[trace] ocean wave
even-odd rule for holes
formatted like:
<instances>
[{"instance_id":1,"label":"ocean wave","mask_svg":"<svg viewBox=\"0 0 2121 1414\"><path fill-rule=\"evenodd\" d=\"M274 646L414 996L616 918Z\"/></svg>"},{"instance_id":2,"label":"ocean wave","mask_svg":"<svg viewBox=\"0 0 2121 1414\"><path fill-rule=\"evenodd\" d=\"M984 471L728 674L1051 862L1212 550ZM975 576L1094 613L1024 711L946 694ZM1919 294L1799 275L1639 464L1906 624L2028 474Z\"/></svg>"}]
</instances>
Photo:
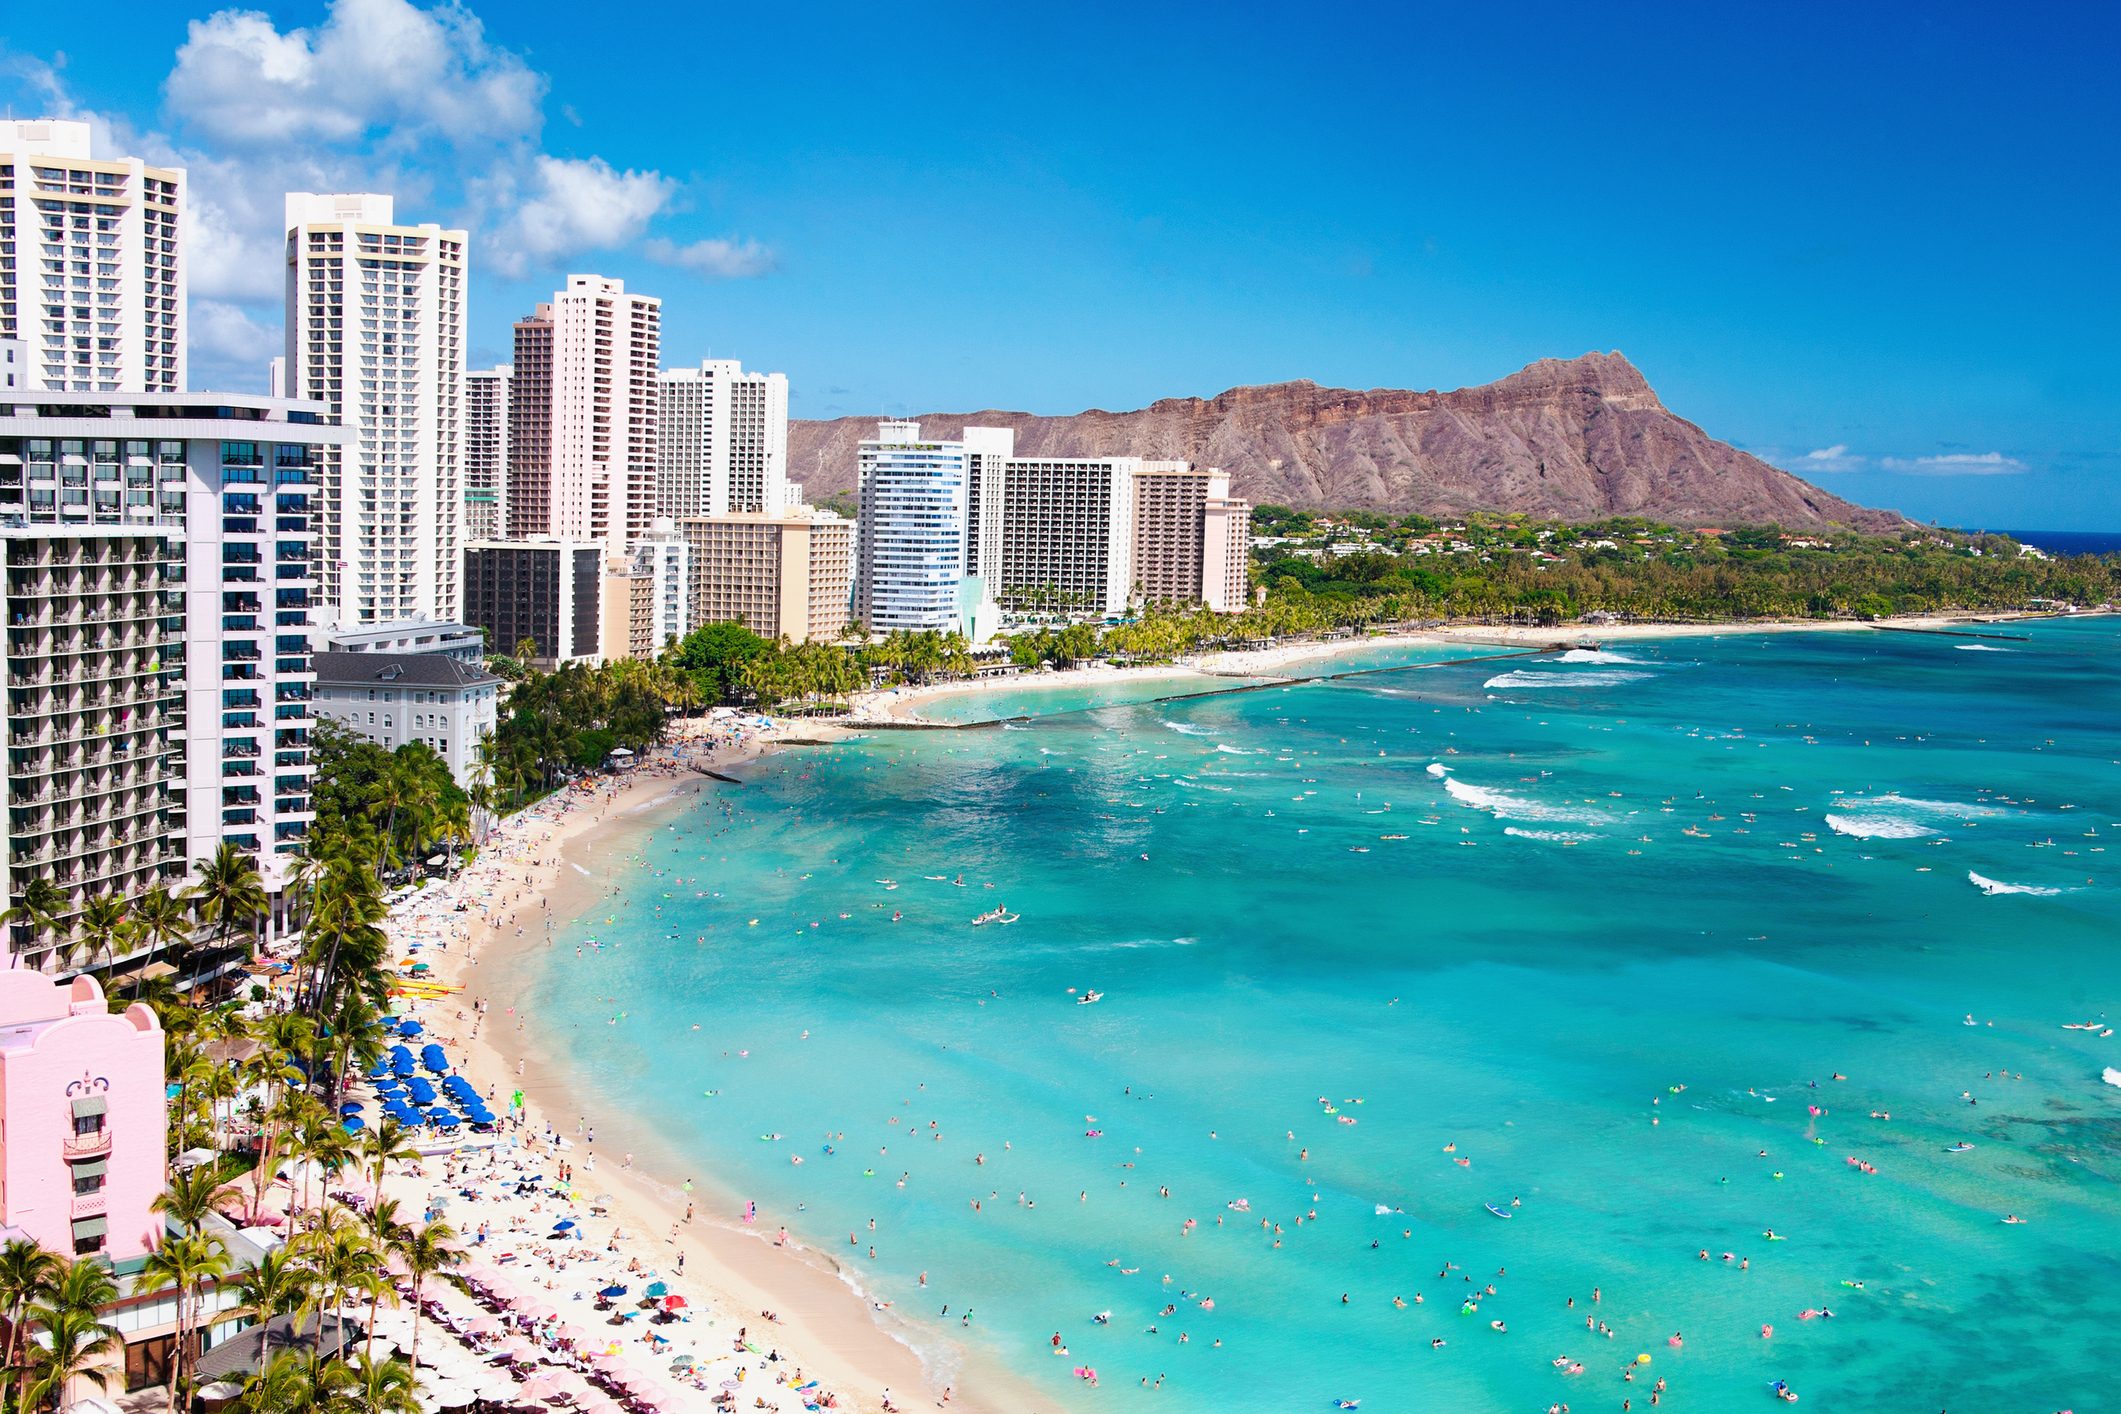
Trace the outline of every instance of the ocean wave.
<instances>
[{"instance_id":1,"label":"ocean wave","mask_svg":"<svg viewBox=\"0 0 2121 1414\"><path fill-rule=\"evenodd\" d=\"M1888 815L1848 815L1829 813L1822 817L1833 833L1859 838L1911 839L1935 835L1937 831L1916 821Z\"/></svg>"},{"instance_id":2,"label":"ocean wave","mask_svg":"<svg viewBox=\"0 0 2121 1414\"><path fill-rule=\"evenodd\" d=\"M1563 673L1519 670L1505 673L1489 679L1483 685L1484 690L1579 688L1617 686L1646 679L1653 674L1627 671Z\"/></svg>"},{"instance_id":3,"label":"ocean wave","mask_svg":"<svg viewBox=\"0 0 2121 1414\"><path fill-rule=\"evenodd\" d=\"M1999 653L2013 651L2008 649L1989 645L1975 644L1959 644L1953 646L1959 651L1969 651Z\"/></svg>"},{"instance_id":4,"label":"ocean wave","mask_svg":"<svg viewBox=\"0 0 2121 1414\"><path fill-rule=\"evenodd\" d=\"M1568 650L1560 655L1556 661L1570 663L1631 664L1642 661L1611 650L1578 648Z\"/></svg>"},{"instance_id":5,"label":"ocean wave","mask_svg":"<svg viewBox=\"0 0 2121 1414\"><path fill-rule=\"evenodd\" d=\"M1166 728L1187 736L1212 736L1218 734L1217 729L1192 723L1167 721L1162 723Z\"/></svg>"},{"instance_id":6,"label":"ocean wave","mask_svg":"<svg viewBox=\"0 0 2121 1414\"><path fill-rule=\"evenodd\" d=\"M1449 769L1440 762L1432 762L1426 767L1426 771L1429 776L1440 779L1447 775Z\"/></svg>"},{"instance_id":7,"label":"ocean wave","mask_svg":"<svg viewBox=\"0 0 2121 1414\"><path fill-rule=\"evenodd\" d=\"M1608 818L1600 813L1572 807L1552 805L1502 791L1472 785L1456 778L1445 778L1444 788L1453 799L1464 805L1487 812L1498 819L1567 824L1603 824Z\"/></svg>"},{"instance_id":8,"label":"ocean wave","mask_svg":"<svg viewBox=\"0 0 2121 1414\"><path fill-rule=\"evenodd\" d=\"M2064 888L2018 884L1994 880L1969 869L1967 879L1988 896L2009 895L2055 896L2070 892Z\"/></svg>"},{"instance_id":9,"label":"ocean wave","mask_svg":"<svg viewBox=\"0 0 2121 1414\"><path fill-rule=\"evenodd\" d=\"M1218 743L1215 749L1218 753L1244 755L1253 754L1245 749L1225 743Z\"/></svg>"},{"instance_id":10,"label":"ocean wave","mask_svg":"<svg viewBox=\"0 0 2121 1414\"><path fill-rule=\"evenodd\" d=\"M1879 796L1852 796L1839 798L1833 803L1843 808L1871 813L1879 811L1900 812L1917 816L1940 817L1956 820L1999 817L2012 813L2005 808L1982 804L1904 796L1893 791Z\"/></svg>"},{"instance_id":11,"label":"ocean wave","mask_svg":"<svg viewBox=\"0 0 2121 1414\"><path fill-rule=\"evenodd\" d=\"M1577 843L1597 839L1597 834L1573 831L1527 829L1508 825L1504 830L1505 835L1546 842Z\"/></svg>"}]
</instances>

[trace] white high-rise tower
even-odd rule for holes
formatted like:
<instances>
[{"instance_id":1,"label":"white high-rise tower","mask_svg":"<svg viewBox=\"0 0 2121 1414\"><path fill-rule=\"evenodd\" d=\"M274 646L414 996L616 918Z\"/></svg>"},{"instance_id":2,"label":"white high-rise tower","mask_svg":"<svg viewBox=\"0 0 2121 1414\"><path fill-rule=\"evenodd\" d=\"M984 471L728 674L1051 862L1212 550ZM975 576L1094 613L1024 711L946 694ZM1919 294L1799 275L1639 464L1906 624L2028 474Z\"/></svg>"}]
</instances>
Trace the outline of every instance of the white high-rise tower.
<instances>
[{"instance_id":1,"label":"white high-rise tower","mask_svg":"<svg viewBox=\"0 0 2121 1414\"><path fill-rule=\"evenodd\" d=\"M350 433L344 449L325 451L320 468L319 575L324 613L345 628L415 617L449 621L461 614L464 493L462 458L466 419L467 233L430 224L396 225L390 195L289 193L287 197L286 379L289 393L326 404Z\"/></svg>"},{"instance_id":2,"label":"white high-rise tower","mask_svg":"<svg viewBox=\"0 0 2121 1414\"><path fill-rule=\"evenodd\" d=\"M737 360L705 360L698 368L665 369L660 376L659 464L657 511L664 516L685 517L745 512L777 514L791 502L786 473L788 428L788 383L784 373L745 372Z\"/></svg>"},{"instance_id":3,"label":"white high-rise tower","mask_svg":"<svg viewBox=\"0 0 2121 1414\"><path fill-rule=\"evenodd\" d=\"M185 387L184 320L186 293L179 218L184 172L148 166L137 159L93 155L89 123L74 121L0 119L0 341L21 341L20 388L63 392L178 391Z\"/></svg>"},{"instance_id":4,"label":"white high-rise tower","mask_svg":"<svg viewBox=\"0 0 2121 1414\"><path fill-rule=\"evenodd\" d=\"M467 373L464 457L465 542L496 539L505 535L507 522L507 487L510 446L509 412L513 369L506 364Z\"/></svg>"}]
</instances>

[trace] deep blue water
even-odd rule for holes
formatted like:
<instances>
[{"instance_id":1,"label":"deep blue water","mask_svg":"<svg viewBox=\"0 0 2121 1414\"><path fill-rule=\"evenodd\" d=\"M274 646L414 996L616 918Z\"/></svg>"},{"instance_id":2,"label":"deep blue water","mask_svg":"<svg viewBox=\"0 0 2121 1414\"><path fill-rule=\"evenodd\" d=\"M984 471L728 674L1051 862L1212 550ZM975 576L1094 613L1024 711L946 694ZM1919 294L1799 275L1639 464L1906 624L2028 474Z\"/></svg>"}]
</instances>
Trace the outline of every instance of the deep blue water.
<instances>
[{"instance_id":1,"label":"deep blue water","mask_svg":"<svg viewBox=\"0 0 2121 1414\"><path fill-rule=\"evenodd\" d=\"M1175 703L1102 707L999 728L901 734L771 758L599 865L614 899L562 932L523 997L598 1114L632 1113L656 1162L711 1174L856 1272L936 1349L965 1340L1082 1410L1303 1411L1358 1397L1365 1412L1643 1408L1659 1375L1675 1410L1763 1407L1777 1377L1824 1411L2103 1409L2120 1386L2121 1089L2100 1080L2121 1040L2064 1027L2121 1011L2121 904L2107 852L2121 824L2121 636L2112 620L2073 620L1965 637L1835 632L1673 640L1551 658L1444 666ZM1019 922L970 926L998 905Z\"/></svg>"},{"instance_id":2,"label":"deep blue water","mask_svg":"<svg viewBox=\"0 0 2121 1414\"><path fill-rule=\"evenodd\" d=\"M2023 543L2057 555L2111 554L2121 553L2121 531L2033 531L2007 530L2001 532Z\"/></svg>"}]
</instances>

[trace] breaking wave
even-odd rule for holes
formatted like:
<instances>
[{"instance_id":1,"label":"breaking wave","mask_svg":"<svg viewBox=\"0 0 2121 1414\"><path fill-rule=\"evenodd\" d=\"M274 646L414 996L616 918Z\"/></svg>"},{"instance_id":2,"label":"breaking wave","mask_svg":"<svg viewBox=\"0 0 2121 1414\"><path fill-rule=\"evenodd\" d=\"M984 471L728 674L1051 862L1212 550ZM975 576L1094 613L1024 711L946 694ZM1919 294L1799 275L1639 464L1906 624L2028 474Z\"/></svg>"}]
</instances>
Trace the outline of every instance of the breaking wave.
<instances>
[{"instance_id":1,"label":"breaking wave","mask_svg":"<svg viewBox=\"0 0 2121 1414\"><path fill-rule=\"evenodd\" d=\"M1959 644L1953 646L1959 651L1993 652L2009 652L2013 650L1988 645L1976 644Z\"/></svg>"},{"instance_id":2,"label":"breaking wave","mask_svg":"<svg viewBox=\"0 0 2121 1414\"><path fill-rule=\"evenodd\" d=\"M1211 736L1219 734L1216 729L1192 723L1165 721L1162 725L1171 730L1189 736Z\"/></svg>"},{"instance_id":3,"label":"breaking wave","mask_svg":"<svg viewBox=\"0 0 2121 1414\"><path fill-rule=\"evenodd\" d=\"M1828 813L1822 817L1833 833L1859 838L1911 839L1935 835L1937 831L1914 820L1888 815L1847 815Z\"/></svg>"},{"instance_id":4,"label":"breaking wave","mask_svg":"<svg viewBox=\"0 0 2121 1414\"><path fill-rule=\"evenodd\" d=\"M1502 791L1472 785L1456 778L1445 778L1444 785L1446 792L1459 803L1489 813L1498 819L1553 823L1596 824L1605 823L1607 817L1597 812L1566 806L1552 805Z\"/></svg>"},{"instance_id":5,"label":"breaking wave","mask_svg":"<svg viewBox=\"0 0 2121 1414\"><path fill-rule=\"evenodd\" d=\"M1988 896L2009 895L2055 896L2069 891L2061 888L2018 884L1995 880L1969 870L1967 879Z\"/></svg>"},{"instance_id":6,"label":"breaking wave","mask_svg":"<svg viewBox=\"0 0 2121 1414\"><path fill-rule=\"evenodd\" d=\"M1506 826L1503 834L1533 840L1566 843L1578 843L1598 838L1596 834L1576 831L1528 829L1512 826Z\"/></svg>"},{"instance_id":7,"label":"breaking wave","mask_svg":"<svg viewBox=\"0 0 2121 1414\"><path fill-rule=\"evenodd\" d=\"M1505 673L1489 679L1483 685L1484 690L1579 688L1615 686L1642 680L1653 675L1648 673L1627 671L1563 673L1519 670Z\"/></svg>"},{"instance_id":8,"label":"breaking wave","mask_svg":"<svg viewBox=\"0 0 2121 1414\"><path fill-rule=\"evenodd\" d=\"M1441 779L1448 774L1448 768L1439 762L1432 762L1426 767L1426 771L1429 776Z\"/></svg>"},{"instance_id":9,"label":"breaking wave","mask_svg":"<svg viewBox=\"0 0 2121 1414\"><path fill-rule=\"evenodd\" d=\"M1579 649L1569 650L1559 655L1557 662L1570 663L1632 664L1641 661L1611 650L1599 649Z\"/></svg>"}]
</instances>

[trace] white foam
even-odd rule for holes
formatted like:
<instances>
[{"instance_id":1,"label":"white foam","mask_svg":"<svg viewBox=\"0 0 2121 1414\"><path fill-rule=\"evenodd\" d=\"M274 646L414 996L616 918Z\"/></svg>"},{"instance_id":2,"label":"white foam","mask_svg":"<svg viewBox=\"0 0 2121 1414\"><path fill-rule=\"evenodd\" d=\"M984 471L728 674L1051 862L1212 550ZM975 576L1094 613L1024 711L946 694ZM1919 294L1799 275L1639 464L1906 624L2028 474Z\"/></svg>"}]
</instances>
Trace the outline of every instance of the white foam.
<instances>
[{"instance_id":1,"label":"white foam","mask_svg":"<svg viewBox=\"0 0 2121 1414\"><path fill-rule=\"evenodd\" d=\"M1988 645L1976 644L1959 644L1953 646L1959 651L1994 652L2009 652L2013 650Z\"/></svg>"},{"instance_id":2,"label":"white foam","mask_svg":"<svg viewBox=\"0 0 2121 1414\"><path fill-rule=\"evenodd\" d=\"M1448 773L1449 768L1438 762L1432 762L1426 768L1427 774L1435 778L1444 778Z\"/></svg>"},{"instance_id":3,"label":"white foam","mask_svg":"<svg viewBox=\"0 0 2121 1414\"><path fill-rule=\"evenodd\" d=\"M1216 729L1191 723L1166 721L1162 724L1169 729L1179 733L1191 736L1210 736L1218 734Z\"/></svg>"},{"instance_id":4,"label":"white foam","mask_svg":"<svg viewBox=\"0 0 2121 1414\"><path fill-rule=\"evenodd\" d=\"M1607 817L1596 812L1546 804L1502 791L1475 786L1455 778L1445 778L1445 791L1459 803L1487 812L1499 819L1540 822L1588 824L1605 823Z\"/></svg>"},{"instance_id":5,"label":"white foam","mask_svg":"<svg viewBox=\"0 0 2121 1414\"><path fill-rule=\"evenodd\" d=\"M1215 749L1218 753L1245 755L1251 753L1245 749L1225 743L1218 743Z\"/></svg>"},{"instance_id":6,"label":"white foam","mask_svg":"<svg viewBox=\"0 0 2121 1414\"><path fill-rule=\"evenodd\" d=\"M1526 829L1508 825L1504 830L1505 835L1547 842L1576 843L1592 840L1599 837L1595 834L1571 831Z\"/></svg>"},{"instance_id":7,"label":"white foam","mask_svg":"<svg viewBox=\"0 0 2121 1414\"><path fill-rule=\"evenodd\" d=\"M1938 832L1914 820L1886 815L1847 815L1828 813L1823 816L1823 820L1833 832L1847 836L1862 838L1910 839L1934 835Z\"/></svg>"},{"instance_id":8,"label":"white foam","mask_svg":"<svg viewBox=\"0 0 2121 1414\"><path fill-rule=\"evenodd\" d=\"M1652 677L1650 673L1623 671L1605 672L1571 672L1511 671L1487 680L1483 685L1484 690L1574 688L1617 686Z\"/></svg>"},{"instance_id":9,"label":"white foam","mask_svg":"<svg viewBox=\"0 0 2121 1414\"><path fill-rule=\"evenodd\" d=\"M1641 661L1610 650L1598 649L1571 649L1559 655L1557 661L1567 663L1631 664Z\"/></svg>"},{"instance_id":10,"label":"white foam","mask_svg":"<svg viewBox=\"0 0 2121 1414\"><path fill-rule=\"evenodd\" d=\"M2011 895L2056 896L2069 891L2061 888L2017 884L1994 880L1969 870L1967 879L1988 896Z\"/></svg>"},{"instance_id":11,"label":"white foam","mask_svg":"<svg viewBox=\"0 0 2121 1414\"><path fill-rule=\"evenodd\" d=\"M1853 796L1841 798L1834 803L1845 808L1874 813L1880 810L1899 812L1917 816L1942 817L1956 820L1997 817L2009 814L2007 810L1994 806L1953 801L1905 797L1895 792L1876 796Z\"/></svg>"},{"instance_id":12,"label":"white foam","mask_svg":"<svg viewBox=\"0 0 2121 1414\"><path fill-rule=\"evenodd\" d=\"M2121 1087L2121 1068L2107 1067L2102 1074L2103 1081L2110 1085Z\"/></svg>"}]
</instances>

